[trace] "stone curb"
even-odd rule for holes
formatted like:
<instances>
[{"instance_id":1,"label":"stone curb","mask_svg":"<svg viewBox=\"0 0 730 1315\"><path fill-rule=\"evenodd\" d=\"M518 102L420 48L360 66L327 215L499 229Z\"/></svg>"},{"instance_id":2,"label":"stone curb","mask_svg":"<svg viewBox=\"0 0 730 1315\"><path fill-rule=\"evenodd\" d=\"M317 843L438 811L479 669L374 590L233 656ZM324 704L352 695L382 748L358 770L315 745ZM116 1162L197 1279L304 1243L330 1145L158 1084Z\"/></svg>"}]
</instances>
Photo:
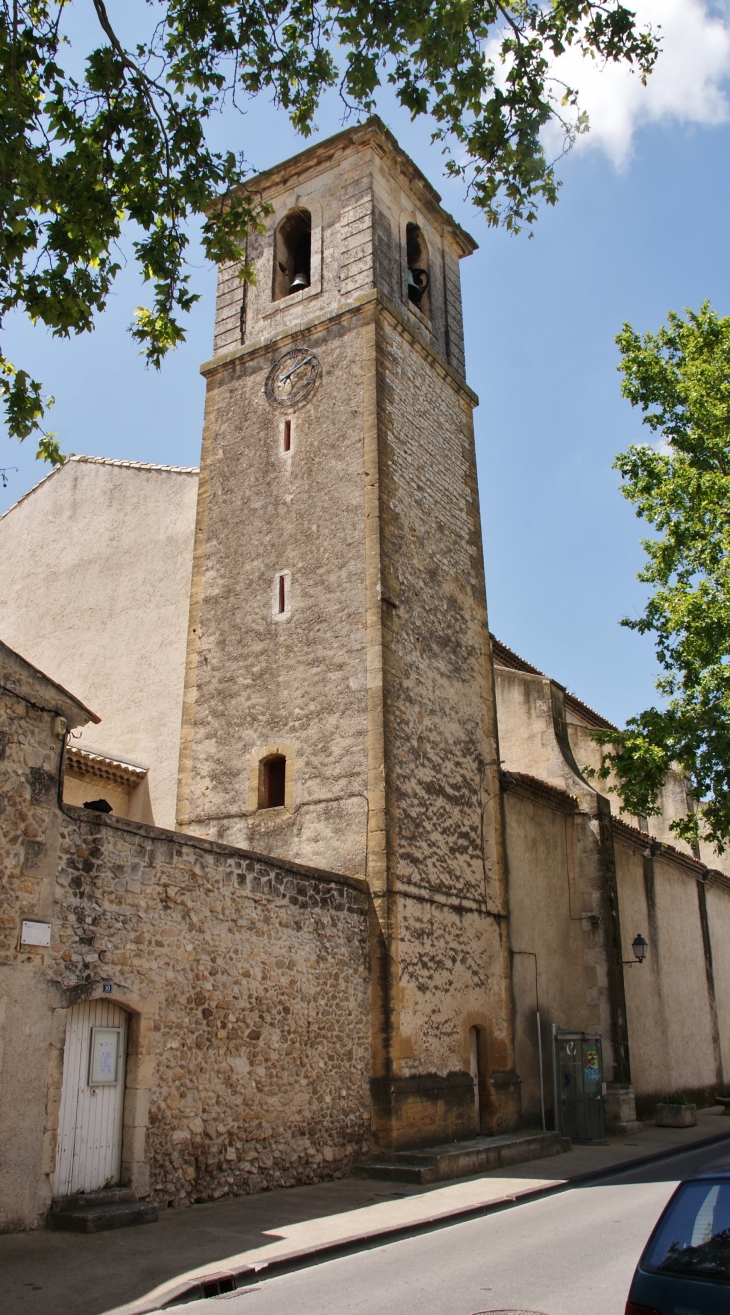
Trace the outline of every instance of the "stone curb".
<instances>
[{"instance_id":1,"label":"stone curb","mask_svg":"<svg viewBox=\"0 0 730 1315\"><path fill-rule=\"evenodd\" d=\"M605 1168L601 1170L590 1171L565 1180L566 1186L570 1187L574 1185L595 1180L633 1170L657 1161L687 1154L694 1150L708 1147L714 1144L730 1140L730 1126L726 1132L696 1140L688 1145L672 1147L650 1154L634 1158Z\"/></svg>"},{"instance_id":2,"label":"stone curb","mask_svg":"<svg viewBox=\"0 0 730 1315\"><path fill-rule=\"evenodd\" d=\"M281 1274L386 1242L396 1241L454 1223L478 1218L520 1204L554 1195L580 1185L598 1181L730 1140L730 1128L725 1132L694 1141L690 1144L673 1147L562 1179L549 1180L539 1188L530 1187L478 1205L470 1205L435 1213L410 1224L397 1224L295 1250L286 1255L233 1269L208 1265L192 1271L182 1280L169 1282L156 1297L141 1298L103 1313L103 1315L151 1315L166 1308L160 1302L170 1303L199 1282L209 1282L235 1274L238 1278L250 1275L252 1283ZM248 1286L244 1281L238 1290Z\"/></svg>"}]
</instances>

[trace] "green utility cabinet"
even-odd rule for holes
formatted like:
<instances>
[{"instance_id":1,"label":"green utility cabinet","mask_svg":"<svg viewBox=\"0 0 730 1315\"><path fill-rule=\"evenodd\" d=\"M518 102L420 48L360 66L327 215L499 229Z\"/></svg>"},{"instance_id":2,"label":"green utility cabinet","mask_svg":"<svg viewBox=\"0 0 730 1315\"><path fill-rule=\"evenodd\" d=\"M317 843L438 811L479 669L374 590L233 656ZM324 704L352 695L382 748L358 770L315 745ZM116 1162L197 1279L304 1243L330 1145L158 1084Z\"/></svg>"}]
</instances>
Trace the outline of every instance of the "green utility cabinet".
<instances>
[{"instance_id":1,"label":"green utility cabinet","mask_svg":"<svg viewBox=\"0 0 730 1315\"><path fill-rule=\"evenodd\" d=\"M605 1111L601 1037L557 1028L553 1024L552 1031L553 1110L556 1129L574 1141L585 1142L605 1140Z\"/></svg>"}]
</instances>

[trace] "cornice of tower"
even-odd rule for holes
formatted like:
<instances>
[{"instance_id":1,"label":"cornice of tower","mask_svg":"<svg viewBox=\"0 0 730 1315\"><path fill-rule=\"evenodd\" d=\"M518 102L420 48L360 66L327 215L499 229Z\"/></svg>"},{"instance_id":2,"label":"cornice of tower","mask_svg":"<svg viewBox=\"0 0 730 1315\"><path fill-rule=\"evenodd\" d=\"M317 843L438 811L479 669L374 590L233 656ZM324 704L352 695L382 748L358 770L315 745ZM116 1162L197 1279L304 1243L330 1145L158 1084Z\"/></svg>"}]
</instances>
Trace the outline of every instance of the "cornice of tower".
<instances>
[{"instance_id":1,"label":"cornice of tower","mask_svg":"<svg viewBox=\"0 0 730 1315\"><path fill-rule=\"evenodd\" d=\"M273 348L286 348L287 343L293 342L325 325L329 326L363 314L371 308L383 312L399 330L407 335L415 349L427 359L433 367L459 391L473 408L479 405L479 397L446 359L419 334L406 315L378 289L370 289L348 305L337 311L316 315L262 339L227 350L201 364L200 372L206 379L210 379L242 361L269 354Z\"/></svg>"},{"instance_id":2,"label":"cornice of tower","mask_svg":"<svg viewBox=\"0 0 730 1315\"><path fill-rule=\"evenodd\" d=\"M271 192L289 186L293 180L301 181L329 166L338 155L371 147L382 157L389 156L391 163L435 223L450 235L461 256L471 255L479 245L442 206L440 195L422 172L401 147L394 136L378 116L372 116L363 123L347 129L311 146L294 156L254 176L246 185L247 190Z\"/></svg>"}]
</instances>

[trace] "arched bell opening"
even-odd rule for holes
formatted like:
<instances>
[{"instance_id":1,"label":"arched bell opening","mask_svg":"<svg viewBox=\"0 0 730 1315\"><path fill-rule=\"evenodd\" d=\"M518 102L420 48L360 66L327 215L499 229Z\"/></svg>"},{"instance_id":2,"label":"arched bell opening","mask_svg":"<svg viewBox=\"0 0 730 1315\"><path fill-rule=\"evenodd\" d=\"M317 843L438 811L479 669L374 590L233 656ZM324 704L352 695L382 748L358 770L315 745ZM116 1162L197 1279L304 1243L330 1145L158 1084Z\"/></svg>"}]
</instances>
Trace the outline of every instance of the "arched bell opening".
<instances>
[{"instance_id":1,"label":"arched bell opening","mask_svg":"<svg viewBox=\"0 0 730 1315\"><path fill-rule=\"evenodd\" d=\"M312 224L310 211L302 209L291 210L280 222L275 232L272 300L278 301L311 285L311 246Z\"/></svg>"},{"instance_id":2,"label":"arched bell opening","mask_svg":"<svg viewBox=\"0 0 730 1315\"><path fill-rule=\"evenodd\" d=\"M414 223L408 223L406 229L408 296L409 302L417 307L426 317L431 318L429 256L427 243L419 226Z\"/></svg>"}]
</instances>

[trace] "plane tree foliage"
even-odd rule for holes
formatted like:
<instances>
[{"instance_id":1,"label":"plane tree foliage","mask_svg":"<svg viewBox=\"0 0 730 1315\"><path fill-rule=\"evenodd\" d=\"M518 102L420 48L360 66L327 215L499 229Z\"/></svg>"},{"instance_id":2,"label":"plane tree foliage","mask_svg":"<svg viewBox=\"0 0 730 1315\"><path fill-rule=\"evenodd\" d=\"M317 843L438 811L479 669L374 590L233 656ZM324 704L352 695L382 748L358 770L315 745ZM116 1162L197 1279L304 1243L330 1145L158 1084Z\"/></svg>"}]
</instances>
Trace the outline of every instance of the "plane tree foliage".
<instances>
[{"instance_id":1,"label":"plane tree foliage","mask_svg":"<svg viewBox=\"0 0 730 1315\"><path fill-rule=\"evenodd\" d=\"M149 0L140 8L146 35L131 44L120 35L120 24L130 21L124 5L95 0L71 0L0 0L0 320L19 309L61 338L91 330L120 268L122 225L131 224L136 259L150 288L150 305L138 309L131 332L154 367L185 336L182 322L194 301L187 265L190 221L199 217L205 254L211 261L239 261L244 279L253 277L245 259L246 236L266 217L259 198L248 188L245 161L233 150L216 151L210 143L210 119L225 102L267 92L304 136L311 132L322 92L339 87L346 115L372 112L380 85L388 81L411 116L430 115L450 174L463 177L488 222L514 228L533 222L539 202L555 203L558 184L541 142L541 131L552 119L561 123L566 147L584 126L573 91L551 78L550 63L571 44L595 60L626 61L644 80L658 54L654 33L638 29L633 12L618 0L344 0ZM47 402L38 381L0 355L0 382L9 433L20 439L35 434L40 455L53 462L63 460L56 438L42 427ZM70 47L70 27L84 32L85 50Z\"/></svg>"},{"instance_id":2,"label":"plane tree foliage","mask_svg":"<svg viewBox=\"0 0 730 1315\"><path fill-rule=\"evenodd\" d=\"M658 333L641 336L627 323L618 337L624 396L643 412L643 422L654 434L654 443L633 445L615 459L622 478L622 493L654 531L642 544L647 558L638 578L651 588L642 617L623 619L623 626L653 636L660 672L656 687L663 701L628 720L622 733L600 732L595 736L604 746L602 776L616 772L625 810L635 815L658 814L658 795L670 769L686 775L696 807L671 825L678 836L692 843L703 837L722 852L730 834L730 317L722 318L705 302L698 312L672 313Z\"/></svg>"}]
</instances>

